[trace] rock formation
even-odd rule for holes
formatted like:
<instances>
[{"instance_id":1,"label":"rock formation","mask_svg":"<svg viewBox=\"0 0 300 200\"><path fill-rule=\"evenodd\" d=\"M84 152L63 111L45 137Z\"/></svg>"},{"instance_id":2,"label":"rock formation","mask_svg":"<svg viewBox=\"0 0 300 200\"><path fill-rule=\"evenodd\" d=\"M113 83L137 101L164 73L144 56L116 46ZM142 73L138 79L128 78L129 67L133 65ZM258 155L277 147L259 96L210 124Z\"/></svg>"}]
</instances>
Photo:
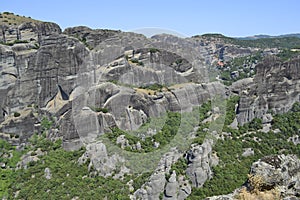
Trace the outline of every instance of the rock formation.
<instances>
[{"instance_id":1,"label":"rock formation","mask_svg":"<svg viewBox=\"0 0 300 200\"><path fill-rule=\"evenodd\" d=\"M235 108L237 115L229 127L238 130L239 126L256 118L261 118L264 124L263 131L268 132L273 113L282 113L288 111L296 101L300 101L300 76L299 57L285 62L280 61L273 56L256 65L256 77L239 80L227 88L219 81L210 82L210 71L213 65L219 61L226 62L233 58L250 55L259 50L255 48L237 46L219 37L198 36L190 38L182 38L165 34L158 35L148 38L140 34L120 31L98 29L94 30L83 26L68 28L62 32L58 24L46 22L33 21L11 26L0 25L0 137L15 145L23 146L34 133L43 131L42 122L45 116L53 121L53 126L46 132L49 138L62 138L64 149L72 151L85 146L86 151L78 160L79 164L88 163L89 169L102 176L121 179L132 170L124 166L128 160L120 154L110 154L108 145L99 138L114 128L130 131L135 131L152 118L161 117L168 111L186 113L216 96L228 97L232 93L242 96ZM213 177L212 167L218 165L218 158L212 150L215 141L206 138L202 144L192 144L189 149L181 150L175 147L164 151L154 171L145 183L131 195L131 199L175 199L184 200L192 193L192 187L201 188L205 182ZM251 175L262 177L264 181L263 189L278 187L284 193L286 198L298 198L300 193L299 160L295 155L281 155L263 158L251 166ZM171 170L173 164L184 156L187 161L186 177ZM27 153L18 164L18 168L26 168L28 163L38 161L38 157ZM119 135L116 140L123 150L130 146L124 135ZM251 148L244 148L243 157L249 157L254 155L255 150ZM240 190L235 193L209 199L233 199ZM45 167L44 177L51 180L53 171ZM296 135L288 139L296 145L299 144L299 137ZM131 144L136 150L142 150L141 141ZM214 120L212 116L202 122L210 122ZM155 148L160 149L160 143L154 142ZM187 137L192 137L196 135L191 131ZM250 180L246 188L252 190ZM151 136L158 132L149 130ZM218 107L214 112L218 115L220 111Z\"/></svg>"},{"instance_id":2,"label":"rock formation","mask_svg":"<svg viewBox=\"0 0 300 200\"><path fill-rule=\"evenodd\" d=\"M240 124L243 124L250 121L255 118L264 118L267 114L271 112L276 113L282 113L286 112L290 109L294 103L300 101L300 62L299 57L287 62L282 62L274 57L269 57L262 63L256 66L257 73L252 83L246 88L244 90L241 95L242 95L239 103L237 119Z\"/></svg>"},{"instance_id":3,"label":"rock formation","mask_svg":"<svg viewBox=\"0 0 300 200\"><path fill-rule=\"evenodd\" d=\"M256 199L260 198L263 199L268 197L273 198L277 195L281 199L290 200L295 199L299 199L300 191L300 162L299 158L295 155L274 155L265 157L253 163L251 167L248 181L246 185L247 190L250 192L246 194L250 199ZM219 200L226 199L231 200L244 197L243 196L242 190L246 190L241 188L236 190L232 194L218 196L207 198L209 200ZM273 189L277 194L267 193Z\"/></svg>"}]
</instances>

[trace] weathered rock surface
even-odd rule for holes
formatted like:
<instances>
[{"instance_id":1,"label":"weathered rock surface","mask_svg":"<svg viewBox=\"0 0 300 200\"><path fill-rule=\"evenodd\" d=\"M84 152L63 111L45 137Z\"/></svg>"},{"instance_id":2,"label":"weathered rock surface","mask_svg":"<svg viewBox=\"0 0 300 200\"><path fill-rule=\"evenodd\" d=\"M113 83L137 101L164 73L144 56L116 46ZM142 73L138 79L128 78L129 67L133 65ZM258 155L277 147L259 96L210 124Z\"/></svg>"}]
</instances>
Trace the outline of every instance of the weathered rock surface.
<instances>
[{"instance_id":1,"label":"weathered rock surface","mask_svg":"<svg viewBox=\"0 0 300 200\"><path fill-rule=\"evenodd\" d=\"M299 199L300 193L300 162L299 158L295 155L285 155L278 155L268 156L264 157L256 162L253 163L250 170L250 177L257 177L261 180L260 183L259 191L264 192L274 189L279 192L280 199L284 199L288 200L293 199ZM206 198L208 200L233 200L237 198L242 188L238 188L232 193L227 195L223 195ZM246 184L247 190L251 192L254 188L250 184ZM255 193L252 194L252 198L258 198ZM264 198L261 195L260 198Z\"/></svg>"},{"instance_id":2,"label":"weathered rock surface","mask_svg":"<svg viewBox=\"0 0 300 200\"><path fill-rule=\"evenodd\" d=\"M190 179L194 187L202 187L206 180L212 178L213 173L211 167L217 165L218 163L218 159L216 155L212 154L212 147L213 141L211 140L206 139L203 143L202 145L194 145L188 153L187 157L189 162L188 167L186 171L186 173Z\"/></svg>"},{"instance_id":3,"label":"weathered rock surface","mask_svg":"<svg viewBox=\"0 0 300 200\"><path fill-rule=\"evenodd\" d=\"M177 161L181 155L180 154L177 149L173 149L173 150L165 154L161 159L154 173L150 176L149 181L142 185L142 187L136 191L134 193L131 197L131 199L143 199L152 200L159 199L160 194L171 194L175 195L175 190L176 191L178 191L176 176L176 174L174 174L172 179L168 181L170 183L165 189L166 182L165 173L168 173L171 167L171 165ZM176 198L175 196L173 197Z\"/></svg>"},{"instance_id":4,"label":"weathered rock surface","mask_svg":"<svg viewBox=\"0 0 300 200\"><path fill-rule=\"evenodd\" d=\"M95 142L87 144L86 147L86 152L79 158L78 163L80 164L84 163L89 162L89 168L93 167L99 174L100 175L105 177L110 176L112 176L113 173L118 175L119 178L130 171L124 166L125 159L116 154L109 156L107 152L106 146L100 141L95 141ZM117 166L122 166L118 172Z\"/></svg>"},{"instance_id":5,"label":"weathered rock surface","mask_svg":"<svg viewBox=\"0 0 300 200\"><path fill-rule=\"evenodd\" d=\"M284 196L291 196L300 197L300 162L299 158L295 155L276 155L274 156L268 156L261 159L253 164L250 171L251 175L263 177L262 178L264 182L261 188L273 188L278 187L281 192Z\"/></svg>"},{"instance_id":6,"label":"weathered rock surface","mask_svg":"<svg viewBox=\"0 0 300 200\"><path fill-rule=\"evenodd\" d=\"M21 41L34 42L40 42L43 36L47 36L56 33L60 34L61 33L61 29L57 24L49 22L41 22L37 21L35 22L27 22L22 24L18 26L16 25L12 25L8 26L4 25L1 26L0 37L0 41L5 43L9 43L13 42L17 40Z\"/></svg>"},{"instance_id":7,"label":"weathered rock surface","mask_svg":"<svg viewBox=\"0 0 300 200\"><path fill-rule=\"evenodd\" d=\"M294 103L300 101L300 59L298 58L292 60L287 62L281 62L274 57L270 57L260 64L256 65L257 73L250 87L248 87L247 91L243 93L239 103L238 114L237 118L239 123L243 124L250 121L255 118L260 118L262 119L271 111L275 113L282 113L286 112L291 108Z\"/></svg>"}]
</instances>

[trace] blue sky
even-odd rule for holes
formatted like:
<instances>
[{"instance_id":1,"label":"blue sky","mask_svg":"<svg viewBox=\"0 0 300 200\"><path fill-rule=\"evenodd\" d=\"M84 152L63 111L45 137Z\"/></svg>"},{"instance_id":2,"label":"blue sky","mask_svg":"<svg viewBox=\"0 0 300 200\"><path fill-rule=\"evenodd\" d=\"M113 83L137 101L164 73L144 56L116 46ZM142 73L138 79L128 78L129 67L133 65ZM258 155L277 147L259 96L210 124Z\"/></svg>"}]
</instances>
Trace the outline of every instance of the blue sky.
<instances>
[{"instance_id":1,"label":"blue sky","mask_svg":"<svg viewBox=\"0 0 300 200\"><path fill-rule=\"evenodd\" d=\"M220 0L211 0L207 1L197 0L153 0L149 1L141 0L112 0L108 1L92 0L74 0L70 1L64 0L53 0L49 1L43 0L1 0L0 7L0 12L7 11L41 20L55 22L60 25L62 29L72 26L85 25L94 28L98 28L113 29L127 31L151 27L155 27L161 29L172 30L186 36L208 33L221 33L228 36L246 36L258 34L262 34L277 35L289 33L300 33L300 0Z\"/></svg>"}]
</instances>

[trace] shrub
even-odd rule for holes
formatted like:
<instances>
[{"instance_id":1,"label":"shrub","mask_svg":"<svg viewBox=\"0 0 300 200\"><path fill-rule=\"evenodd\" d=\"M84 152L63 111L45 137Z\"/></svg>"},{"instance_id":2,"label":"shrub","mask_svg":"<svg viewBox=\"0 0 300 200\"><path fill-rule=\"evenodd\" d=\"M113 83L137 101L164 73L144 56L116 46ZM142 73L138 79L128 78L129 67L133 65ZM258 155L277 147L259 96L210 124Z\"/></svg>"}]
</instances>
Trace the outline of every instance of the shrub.
<instances>
[{"instance_id":1,"label":"shrub","mask_svg":"<svg viewBox=\"0 0 300 200\"><path fill-rule=\"evenodd\" d=\"M154 84L153 84L146 86L142 87L143 89L147 89L151 90L160 91L164 86L160 84L156 83Z\"/></svg>"},{"instance_id":2,"label":"shrub","mask_svg":"<svg viewBox=\"0 0 300 200\"><path fill-rule=\"evenodd\" d=\"M109 112L107 108L99 107L91 107L89 108L95 112L99 112L108 113Z\"/></svg>"},{"instance_id":3,"label":"shrub","mask_svg":"<svg viewBox=\"0 0 300 200\"><path fill-rule=\"evenodd\" d=\"M49 130L52 126L53 122L46 117L43 117L41 123L41 127L45 130Z\"/></svg>"},{"instance_id":4,"label":"shrub","mask_svg":"<svg viewBox=\"0 0 300 200\"><path fill-rule=\"evenodd\" d=\"M14 113L14 117L20 117L22 115L20 113L16 112Z\"/></svg>"},{"instance_id":5,"label":"shrub","mask_svg":"<svg viewBox=\"0 0 300 200\"><path fill-rule=\"evenodd\" d=\"M154 53L159 52L159 50L155 48L150 48L149 51L150 53Z\"/></svg>"}]
</instances>

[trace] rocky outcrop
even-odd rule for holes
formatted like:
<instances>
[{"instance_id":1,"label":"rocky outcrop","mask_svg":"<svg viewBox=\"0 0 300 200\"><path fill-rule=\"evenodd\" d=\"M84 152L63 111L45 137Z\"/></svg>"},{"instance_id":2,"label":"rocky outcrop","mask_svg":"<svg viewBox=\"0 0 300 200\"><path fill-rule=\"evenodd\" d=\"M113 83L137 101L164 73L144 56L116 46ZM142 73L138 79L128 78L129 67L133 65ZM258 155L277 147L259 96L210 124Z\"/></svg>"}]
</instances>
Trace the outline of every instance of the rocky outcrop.
<instances>
[{"instance_id":1,"label":"rocky outcrop","mask_svg":"<svg viewBox=\"0 0 300 200\"><path fill-rule=\"evenodd\" d=\"M110 38L115 37L122 32L120 31L108 30L100 29L96 29L96 30L83 26L79 26L77 27L73 27L65 29L63 33L77 38L86 44L91 48L94 48L102 42Z\"/></svg>"},{"instance_id":2,"label":"rocky outcrop","mask_svg":"<svg viewBox=\"0 0 300 200\"><path fill-rule=\"evenodd\" d=\"M192 146L192 147L188 153L187 158L189 163L187 168L186 173L191 181L193 186L198 188L202 187L205 182L209 179L212 178L213 173L211 167L212 167L218 164L218 157L214 154L212 152L212 147L213 141L211 140L206 139L203 143L202 145L196 145Z\"/></svg>"},{"instance_id":3,"label":"rocky outcrop","mask_svg":"<svg viewBox=\"0 0 300 200\"><path fill-rule=\"evenodd\" d=\"M12 25L8 26L4 25L1 26L0 37L0 41L4 43L13 43L16 41L22 41L34 43L39 43L42 39L42 37L51 35L55 33L59 34L61 33L61 29L57 24L49 22L41 22L38 21L34 22L25 22L18 26L16 25Z\"/></svg>"},{"instance_id":4,"label":"rocky outcrop","mask_svg":"<svg viewBox=\"0 0 300 200\"><path fill-rule=\"evenodd\" d=\"M144 184L143 184L141 188L134 192L133 196L131 196L131 199L155 200L160 198L159 197L163 194L166 198L172 197L173 199L177 199L177 194L179 187L178 183L176 179L176 175L177 174L173 173L167 183L165 176L165 173L168 173L171 168L171 165L177 161L180 157L181 156L177 149L173 149L172 151L165 154L163 156L159 162L159 163L154 173L150 176L149 181L148 181Z\"/></svg>"},{"instance_id":5,"label":"rocky outcrop","mask_svg":"<svg viewBox=\"0 0 300 200\"><path fill-rule=\"evenodd\" d=\"M116 154L109 156L107 152L106 146L100 141L95 141L86 145L86 152L79 158L78 163L81 164L88 162L90 170L92 166L99 174L100 175L105 177L110 176L111 176L116 173L117 178L121 178L124 174L129 172L129 168L128 170L124 165L125 159ZM119 169L118 166L122 166Z\"/></svg>"},{"instance_id":6,"label":"rocky outcrop","mask_svg":"<svg viewBox=\"0 0 300 200\"><path fill-rule=\"evenodd\" d=\"M3 135L1 135L1 138L10 141L16 145L23 142L26 142L33 134L34 133L39 131L39 124L40 122L37 115L35 114L33 109L29 108L28 108L21 111L13 113L11 116L6 117L6 120L0 124L0 133L6 133ZM16 140L10 140L14 138L18 139ZM9 135L8 139L6 136Z\"/></svg>"},{"instance_id":7,"label":"rocky outcrop","mask_svg":"<svg viewBox=\"0 0 300 200\"><path fill-rule=\"evenodd\" d=\"M1 109L0 122L4 121L6 116L12 115L13 112L24 109L29 105L34 105L56 117L60 126L59 135L64 138L64 146L68 149L76 149L82 144L80 140L80 132L88 132L92 129L101 134L114 126L128 130L136 130L150 117L156 117L168 111L190 111L193 106L199 105L216 94L225 95L225 90L221 83L205 83L208 79L205 60L213 57L213 53L208 53L209 49L202 42L189 38L184 39L169 35L158 35L152 38L147 38L140 34L106 30L93 30L86 27L67 28L62 34L59 27L54 23L31 22L22 24L17 27L12 27L17 31L11 31L11 36L5 35L7 40L14 37L17 32L19 39L30 42L8 46L1 45L1 66L2 76L0 88L1 97L0 104ZM84 118L81 114L87 113L82 109L87 108L106 108L110 114L93 114L93 109L89 111L93 117L95 124L100 124L95 127L81 124ZM158 91L141 90L141 86L150 86L154 84L159 84L167 87ZM220 44L216 45L216 49L221 48ZM81 119L77 124L76 119ZM81 127L78 133L77 127Z\"/></svg>"},{"instance_id":8,"label":"rocky outcrop","mask_svg":"<svg viewBox=\"0 0 300 200\"><path fill-rule=\"evenodd\" d=\"M171 200L169 199L176 200L183 200L187 198L191 193L192 188L188 180L183 176L182 175L178 177L175 171L173 171L171 175L171 176L166 184L165 188L164 195L163 199L166 200Z\"/></svg>"},{"instance_id":9,"label":"rocky outcrop","mask_svg":"<svg viewBox=\"0 0 300 200\"><path fill-rule=\"evenodd\" d=\"M291 108L294 103L300 101L300 59L298 58L285 62L280 61L274 57L270 57L260 64L256 66L257 73L253 81L253 82L243 94L240 100L238 110L238 114L237 118L239 123L243 124L250 121L255 118L263 118L266 114L270 112L277 113L282 113L286 112Z\"/></svg>"},{"instance_id":10,"label":"rocky outcrop","mask_svg":"<svg viewBox=\"0 0 300 200\"><path fill-rule=\"evenodd\" d=\"M271 189L276 187L281 193L283 197L287 197L294 196L293 198L300 197L300 162L299 158L295 155L277 155L273 156L268 156L261 159L253 164L250 171L250 175L257 176L261 177L263 182L261 186L261 190Z\"/></svg>"},{"instance_id":11,"label":"rocky outcrop","mask_svg":"<svg viewBox=\"0 0 300 200\"><path fill-rule=\"evenodd\" d=\"M295 199L299 199L300 195L300 162L299 158L295 155L285 155L277 155L267 156L253 163L251 167L248 181L245 185L246 188L242 188L236 189L233 193L225 195L211 197L205 198L208 200L224 200L222 199L231 200L238 199L246 196L249 199L273 199L278 198L288 200Z\"/></svg>"}]
</instances>

